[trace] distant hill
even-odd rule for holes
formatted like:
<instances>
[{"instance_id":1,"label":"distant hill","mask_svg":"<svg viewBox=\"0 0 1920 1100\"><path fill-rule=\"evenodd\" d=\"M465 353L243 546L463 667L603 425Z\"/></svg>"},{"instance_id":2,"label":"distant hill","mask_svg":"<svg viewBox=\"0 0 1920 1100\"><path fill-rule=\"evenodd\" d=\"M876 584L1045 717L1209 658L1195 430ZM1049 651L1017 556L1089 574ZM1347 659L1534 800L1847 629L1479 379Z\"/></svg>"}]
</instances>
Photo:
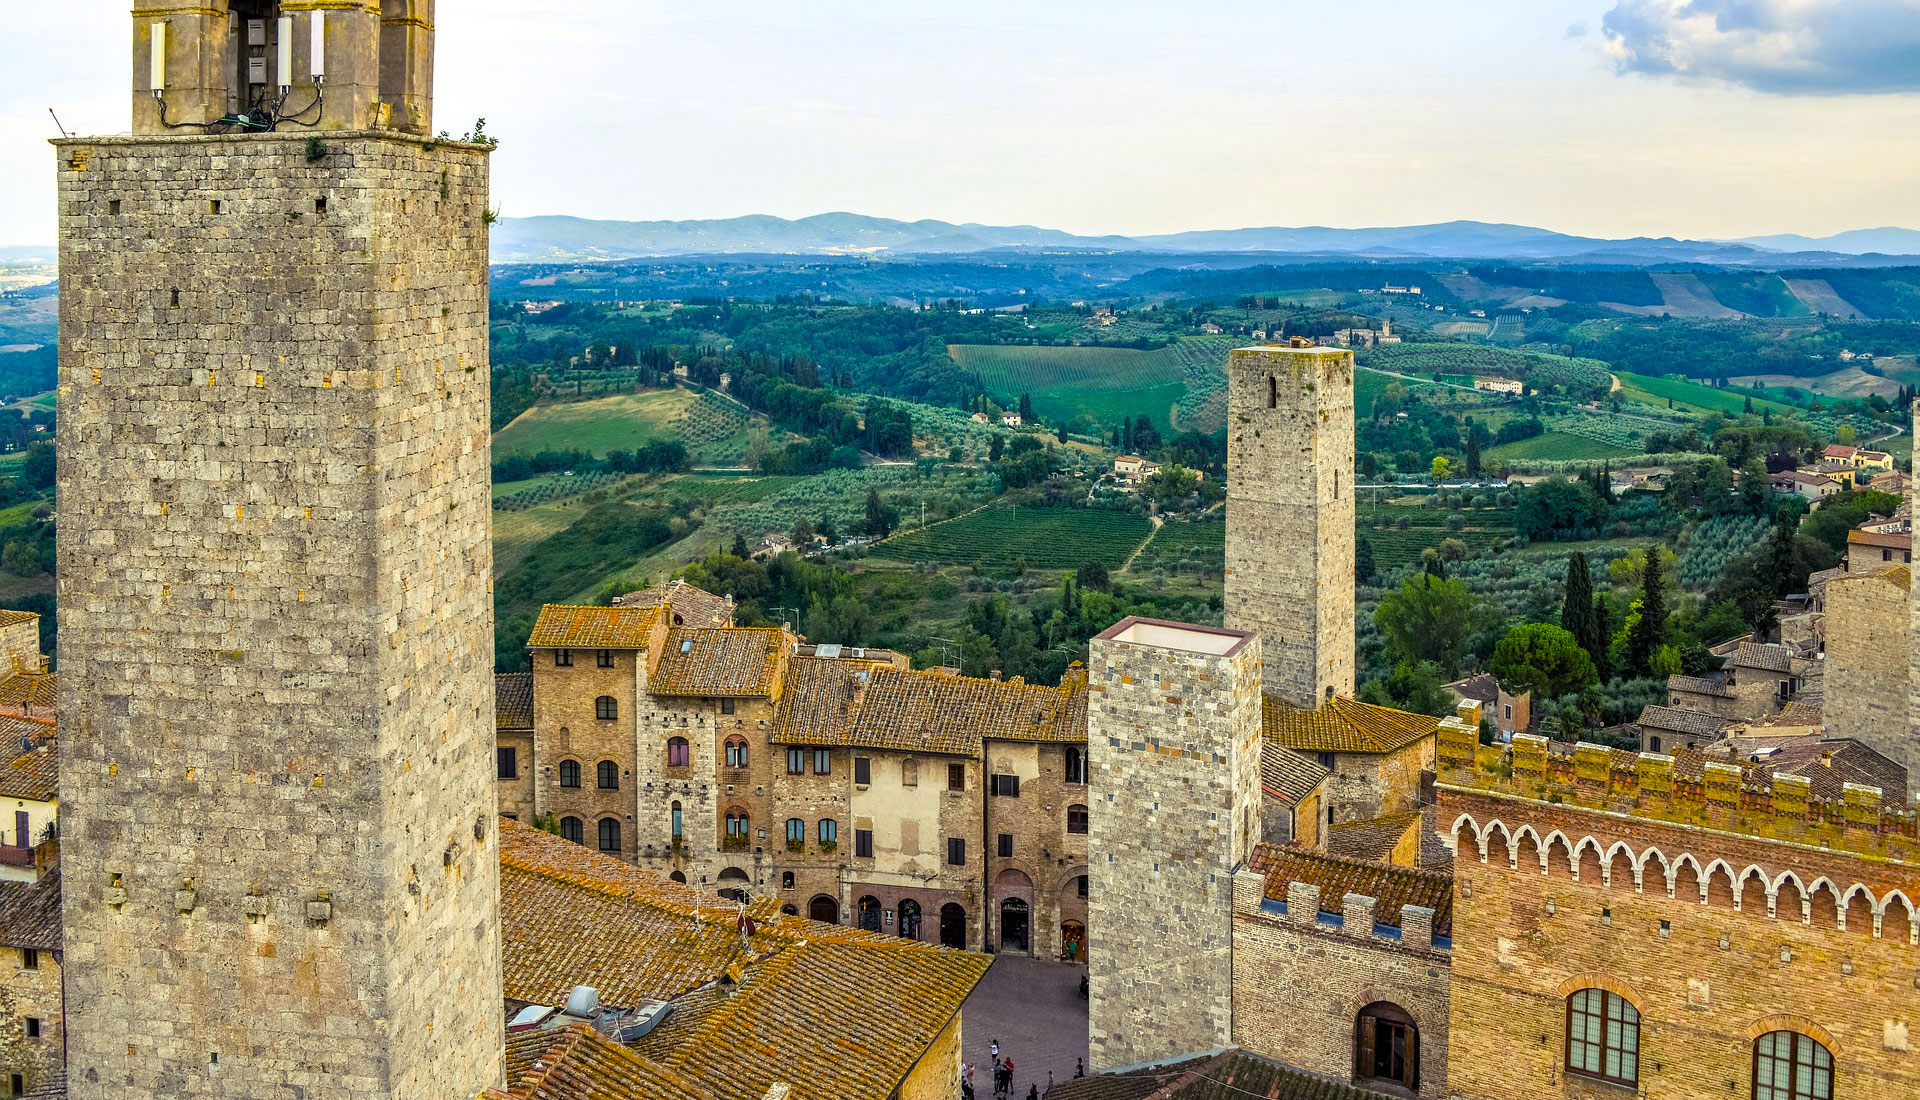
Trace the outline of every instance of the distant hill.
<instances>
[{"instance_id":1,"label":"distant hill","mask_svg":"<svg viewBox=\"0 0 1920 1100\"><path fill-rule=\"evenodd\" d=\"M1337 259L1449 259L1584 263L1632 266L1685 263L1770 266L1820 266L1867 253L1920 255L1920 232L1894 229L1862 231L1820 241L1786 236L1727 242L1650 238L1614 240L1577 236L1526 226L1465 221L1416 226L1351 229L1320 227L1234 229L1147 236L1082 236L1034 226L994 226L927 220L909 222L845 213L832 213L794 220L758 215L724 220L625 222L554 216L504 219L493 228L493 258L500 263L568 262L690 255L962 255L1001 251L1072 251L1168 254L1258 254Z\"/></svg>"}]
</instances>

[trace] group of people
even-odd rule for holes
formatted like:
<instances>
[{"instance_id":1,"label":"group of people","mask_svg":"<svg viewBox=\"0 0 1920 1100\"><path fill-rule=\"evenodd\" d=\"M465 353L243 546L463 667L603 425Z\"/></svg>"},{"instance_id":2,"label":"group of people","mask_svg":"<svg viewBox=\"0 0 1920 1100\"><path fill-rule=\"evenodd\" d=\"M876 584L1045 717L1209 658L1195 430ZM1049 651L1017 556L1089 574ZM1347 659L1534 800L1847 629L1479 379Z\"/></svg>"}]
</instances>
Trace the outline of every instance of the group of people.
<instances>
[{"instance_id":1,"label":"group of people","mask_svg":"<svg viewBox=\"0 0 1920 1100\"><path fill-rule=\"evenodd\" d=\"M992 1061L993 1096L998 1100L1014 1100L1016 1095L1014 1089L1015 1064L1011 1056L1002 1060L998 1039L990 1041L990 1054ZM975 1100L976 1094L974 1086L976 1068L971 1062L963 1067L961 1078L962 1100ZM1042 1093L1037 1081L1030 1085L1026 1100L1041 1100ZM1075 1078L1086 1076L1084 1059L1077 1059ZM1052 1074L1049 1073L1048 1092L1052 1087Z\"/></svg>"}]
</instances>

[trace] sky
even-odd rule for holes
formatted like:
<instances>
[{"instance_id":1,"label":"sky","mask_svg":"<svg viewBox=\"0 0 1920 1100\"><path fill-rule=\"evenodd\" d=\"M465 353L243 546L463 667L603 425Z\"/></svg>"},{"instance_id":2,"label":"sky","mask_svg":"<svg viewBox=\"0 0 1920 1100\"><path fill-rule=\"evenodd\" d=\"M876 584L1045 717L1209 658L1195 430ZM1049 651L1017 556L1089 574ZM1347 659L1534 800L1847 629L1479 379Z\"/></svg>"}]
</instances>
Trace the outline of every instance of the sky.
<instances>
[{"instance_id":1,"label":"sky","mask_svg":"<svg viewBox=\"0 0 1920 1100\"><path fill-rule=\"evenodd\" d=\"M836 212L1131 234L1276 225L1382 226L1469 219L1528 224L1582 235L1720 238L1920 224L1920 0L1189 0L976 0L964 6L877 0L440 0L436 126L459 135L481 116L502 143L494 159L494 197L508 217L553 213L634 221ZM129 125L131 30L126 0L63 0L58 4L7 3L0 45L0 245L47 244L54 240L52 107L72 133L118 133Z\"/></svg>"}]
</instances>

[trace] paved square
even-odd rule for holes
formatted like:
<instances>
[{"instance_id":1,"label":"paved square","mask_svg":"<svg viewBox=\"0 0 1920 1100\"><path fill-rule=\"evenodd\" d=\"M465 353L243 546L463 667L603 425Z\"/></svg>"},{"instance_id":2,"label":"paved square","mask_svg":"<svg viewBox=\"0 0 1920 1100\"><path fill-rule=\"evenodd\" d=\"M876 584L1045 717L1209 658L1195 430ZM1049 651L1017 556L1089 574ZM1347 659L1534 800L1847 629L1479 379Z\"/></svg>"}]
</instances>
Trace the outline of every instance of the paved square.
<instances>
[{"instance_id":1,"label":"paved square","mask_svg":"<svg viewBox=\"0 0 1920 1100\"><path fill-rule=\"evenodd\" d=\"M1057 1082L1073 1078L1077 1060L1086 1058L1089 1048L1088 1007L1079 994L1079 983L1088 968L1018 956L1000 956L963 1007L963 1061L976 1066L975 1087L978 1100L987 1100L992 1094L990 1041L998 1038L1002 1058L1015 1061L1014 1098L1024 1100L1033 1084L1045 1095L1050 1071Z\"/></svg>"}]
</instances>

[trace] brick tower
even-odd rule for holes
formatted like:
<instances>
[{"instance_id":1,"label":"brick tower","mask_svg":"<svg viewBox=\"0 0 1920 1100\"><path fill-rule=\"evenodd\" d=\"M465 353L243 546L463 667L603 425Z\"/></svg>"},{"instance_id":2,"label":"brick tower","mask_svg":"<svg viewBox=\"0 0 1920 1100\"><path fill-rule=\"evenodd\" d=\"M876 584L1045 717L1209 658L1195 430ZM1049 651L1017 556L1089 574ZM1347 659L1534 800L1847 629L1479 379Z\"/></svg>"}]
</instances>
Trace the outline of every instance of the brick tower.
<instances>
[{"instance_id":1,"label":"brick tower","mask_svg":"<svg viewBox=\"0 0 1920 1100\"><path fill-rule=\"evenodd\" d=\"M135 12L133 136L57 142L61 238L59 478L63 844L69 1082L76 1099L186 1097L466 1100L502 1079L497 837L493 815L487 301L487 148L428 140L431 0L154 0Z\"/></svg>"},{"instance_id":2,"label":"brick tower","mask_svg":"<svg viewBox=\"0 0 1920 1100\"><path fill-rule=\"evenodd\" d=\"M1231 906L1234 874L1245 865L1260 836L1261 638L1250 633L1137 619L1127 619L1093 640L1090 653L1089 756L1096 799L1090 815L1088 909L1092 1072L1102 1072L1216 1050L1231 1044L1232 1000Z\"/></svg>"},{"instance_id":3,"label":"brick tower","mask_svg":"<svg viewBox=\"0 0 1920 1100\"><path fill-rule=\"evenodd\" d=\"M1351 697L1355 691L1354 360L1350 350L1265 347L1233 351L1229 361L1228 466L1225 620L1229 626L1259 634L1264 641L1266 693L1299 707L1314 708L1334 695Z\"/></svg>"}]
</instances>

